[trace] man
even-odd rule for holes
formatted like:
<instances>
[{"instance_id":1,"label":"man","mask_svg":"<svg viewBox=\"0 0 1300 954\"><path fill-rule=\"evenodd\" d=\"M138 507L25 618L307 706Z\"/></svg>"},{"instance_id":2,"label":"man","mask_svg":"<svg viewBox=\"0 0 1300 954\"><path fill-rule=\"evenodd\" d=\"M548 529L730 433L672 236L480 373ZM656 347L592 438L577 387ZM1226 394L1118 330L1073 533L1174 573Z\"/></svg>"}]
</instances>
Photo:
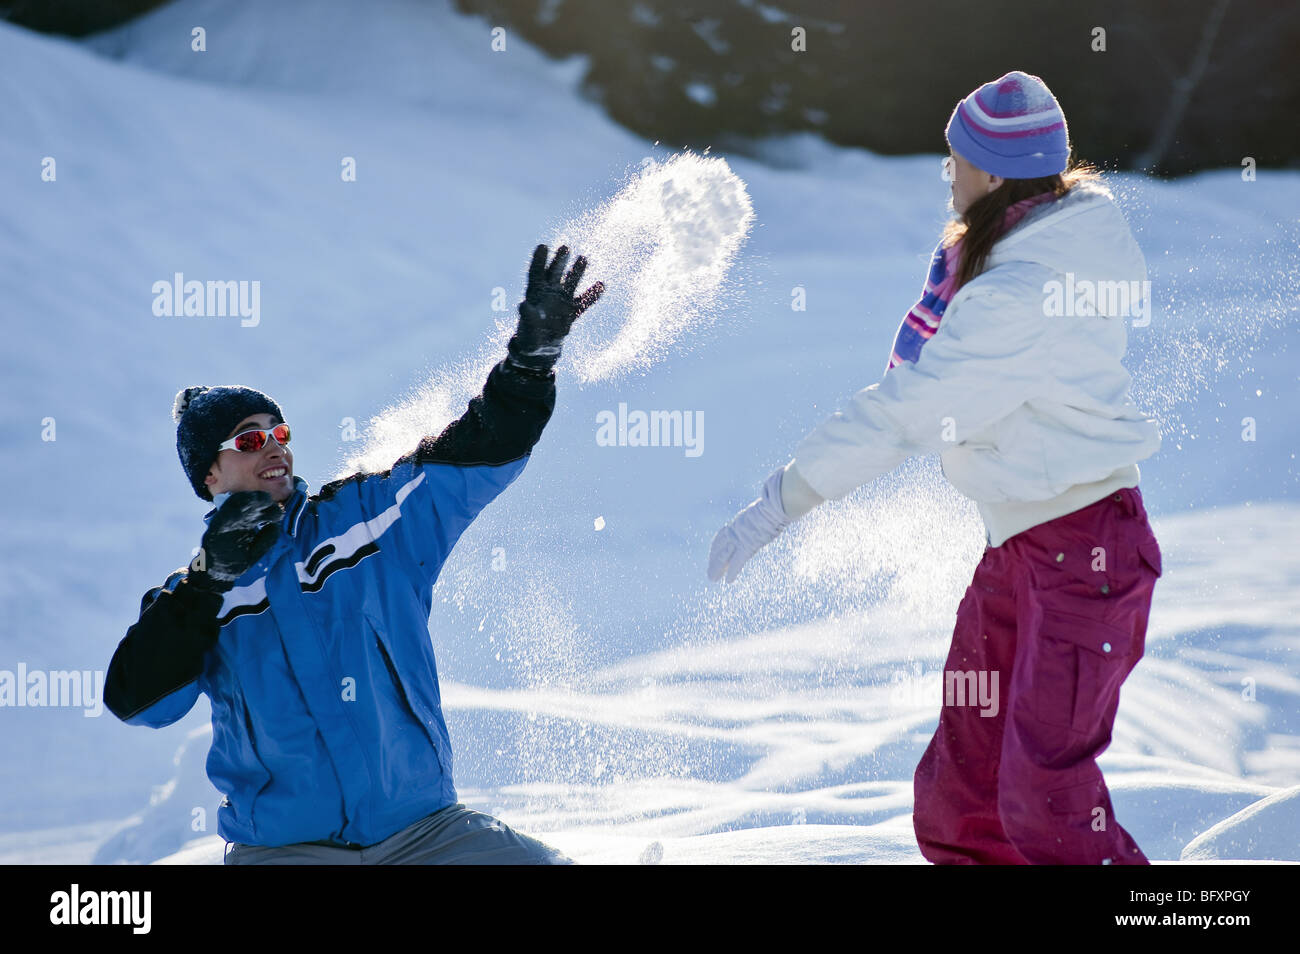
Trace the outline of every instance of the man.
<instances>
[{"instance_id":1,"label":"man","mask_svg":"<svg viewBox=\"0 0 1300 954\"><path fill-rule=\"evenodd\" d=\"M105 703L124 722L158 728L182 719L203 691L211 700L213 738L206 771L224 796L217 830L227 842L226 864L568 863L561 853L457 802L451 752L428 627L433 584L455 542L480 511L518 477L555 406L555 364L570 326L605 290L600 282L574 295L587 263L579 256L566 276L567 247L560 247L549 266L547 246L536 247L517 329L506 351L462 416L381 473L352 475L309 495L307 481L294 475L289 428L276 402L260 392L244 387L186 388L176 397L177 451L195 493L214 502L198 558L144 595L140 616L115 651L106 679Z\"/></svg>"}]
</instances>

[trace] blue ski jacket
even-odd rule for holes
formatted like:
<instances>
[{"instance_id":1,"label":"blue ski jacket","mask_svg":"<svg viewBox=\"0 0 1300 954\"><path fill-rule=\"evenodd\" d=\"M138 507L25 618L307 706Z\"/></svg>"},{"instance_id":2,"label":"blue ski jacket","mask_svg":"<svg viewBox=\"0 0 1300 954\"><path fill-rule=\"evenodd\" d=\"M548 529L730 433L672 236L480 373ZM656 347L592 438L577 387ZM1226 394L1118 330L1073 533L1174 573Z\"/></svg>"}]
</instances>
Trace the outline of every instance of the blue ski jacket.
<instances>
[{"instance_id":1,"label":"blue ski jacket","mask_svg":"<svg viewBox=\"0 0 1300 954\"><path fill-rule=\"evenodd\" d=\"M309 494L307 481L295 476L295 492L285 503L278 541L223 594L196 590L183 567L143 596L140 618L118 646L106 677L105 702L126 723L160 728L183 718L203 692L211 701L213 737L206 772L225 797L218 814L218 832L225 840L270 847L311 840L358 847L373 845L440 808L456 803L452 749L442 710L436 662L428 627L434 581L457 540L477 514L519 476L555 405L554 374L524 370L506 359L492 369L482 394L471 401L465 415L382 473L358 474Z\"/></svg>"}]
</instances>

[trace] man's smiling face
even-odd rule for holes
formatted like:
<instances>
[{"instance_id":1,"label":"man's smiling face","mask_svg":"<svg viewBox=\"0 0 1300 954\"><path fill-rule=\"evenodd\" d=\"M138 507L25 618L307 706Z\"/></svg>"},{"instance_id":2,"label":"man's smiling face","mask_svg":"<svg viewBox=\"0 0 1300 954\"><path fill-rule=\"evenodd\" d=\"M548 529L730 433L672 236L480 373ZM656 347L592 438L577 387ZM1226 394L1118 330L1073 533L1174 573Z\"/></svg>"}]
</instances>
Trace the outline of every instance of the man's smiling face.
<instances>
[{"instance_id":1,"label":"man's smiling face","mask_svg":"<svg viewBox=\"0 0 1300 954\"><path fill-rule=\"evenodd\" d=\"M258 452L243 452L229 448L221 450L205 480L209 493L215 496L221 492L266 491L276 503L284 503L294 492L292 450L281 446L272 436ZM226 436L227 440L250 428L269 429L282 422L272 414L263 413L248 416Z\"/></svg>"}]
</instances>

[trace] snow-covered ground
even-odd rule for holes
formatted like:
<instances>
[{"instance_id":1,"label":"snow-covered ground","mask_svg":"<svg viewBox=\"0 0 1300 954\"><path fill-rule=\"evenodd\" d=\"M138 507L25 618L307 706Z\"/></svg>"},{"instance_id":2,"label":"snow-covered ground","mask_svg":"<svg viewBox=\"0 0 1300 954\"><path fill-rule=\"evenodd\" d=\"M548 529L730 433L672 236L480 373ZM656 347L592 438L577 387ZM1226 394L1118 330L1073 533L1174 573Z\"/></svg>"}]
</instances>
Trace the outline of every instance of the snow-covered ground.
<instances>
[{"instance_id":1,"label":"snow-covered ground","mask_svg":"<svg viewBox=\"0 0 1300 954\"><path fill-rule=\"evenodd\" d=\"M6 335L0 487L7 544L0 580L0 670L103 670L148 588L190 558L206 508L187 488L175 454L171 398L185 384L246 383L274 395L295 427L296 469L317 488L359 450L339 429L351 417L365 443L369 419L423 384L431 407L458 414L480 357L512 315L533 244L584 233L588 216L664 150L622 131L576 93L582 62L551 63L512 36L504 53L490 50L490 24L417 0L374 2L360 19L343 3L183 0L108 35L75 44L0 25L0 90L9 106L0 129L0 279ZM916 298L948 199L935 156L887 158L800 138L768 147L800 160L784 170L729 156L757 216L719 297L652 360L596 376L562 364L558 408L524 474L461 539L437 586L430 628L439 659L462 799L587 861L738 862L921 861L910 831L911 773L938 719L941 666L957 606L984 541L976 511L944 482L935 460L920 460L803 520L723 590L703 579L708 540L812 426L882 370L899 318ZM1105 768L1119 818L1154 860L1300 860L1300 548L1297 294L1300 174L1225 170L1167 184L1125 174L1112 180L1148 258L1157 304L1151 323L1129 333L1136 401L1160 420L1166 444L1143 468L1142 491L1166 560L1152 610L1147 656L1127 682ZM220 861L215 792L204 777L208 710L203 700L180 724L155 732L67 708L0 708L0 861ZM702 413L704 450L598 446L595 416L620 406ZM260 319L156 317L152 284L186 278L261 282ZM613 293L581 320L588 336L614 335L635 305ZM641 266L619 257L593 262L590 278L631 282ZM193 27L205 27L207 52L191 51ZM343 157L356 159L356 182L340 179Z\"/></svg>"}]
</instances>

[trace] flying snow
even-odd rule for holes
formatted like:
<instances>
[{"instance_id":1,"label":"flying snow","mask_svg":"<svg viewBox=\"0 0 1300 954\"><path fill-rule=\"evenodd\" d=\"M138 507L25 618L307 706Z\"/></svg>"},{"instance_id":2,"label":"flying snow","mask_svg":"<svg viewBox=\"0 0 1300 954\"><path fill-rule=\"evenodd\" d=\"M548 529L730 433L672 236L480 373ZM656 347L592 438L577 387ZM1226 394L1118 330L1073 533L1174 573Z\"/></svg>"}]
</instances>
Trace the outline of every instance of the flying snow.
<instances>
[{"instance_id":1,"label":"flying snow","mask_svg":"<svg viewBox=\"0 0 1300 954\"><path fill-rule=\"evenodd\" d=\"M616 196L560 227L551 238L551 251L568 244L572 260L581 253L590 262L579 290L601 280L607 288L599 302L579 318L566 341L561 365L582 384L608 380L662 361L690 335L713 322L732 265L749 232L755 215L746 186L724 159L685 152L661 162L647 157ZM513 310L471 357L439 369L408 398L390 406L370 421L360 450L345 461L338 475L384 470L428 433L437 433L458 415L480 390L489 370L503 355L515 324Z\"/></svg>"},{"instance_id":2,"label":"flying snow","mask_svg":"<svg viewBox=\"0 0 1300 954\"><path fill-rule=\"evenodd\" d=\"M584 280L602 280L607 289L598 306L576 323L565 350L573 357L572 368L584 383L612 378L633 369L643 369L663 358L683 337L710 321L726 276L750 229L755 214L745 185L721 158L682 153L662 163L645 158L638 175L609 202L563 227L555 241L579 250L592 262Z\"/></svg>"}]
</instances>

